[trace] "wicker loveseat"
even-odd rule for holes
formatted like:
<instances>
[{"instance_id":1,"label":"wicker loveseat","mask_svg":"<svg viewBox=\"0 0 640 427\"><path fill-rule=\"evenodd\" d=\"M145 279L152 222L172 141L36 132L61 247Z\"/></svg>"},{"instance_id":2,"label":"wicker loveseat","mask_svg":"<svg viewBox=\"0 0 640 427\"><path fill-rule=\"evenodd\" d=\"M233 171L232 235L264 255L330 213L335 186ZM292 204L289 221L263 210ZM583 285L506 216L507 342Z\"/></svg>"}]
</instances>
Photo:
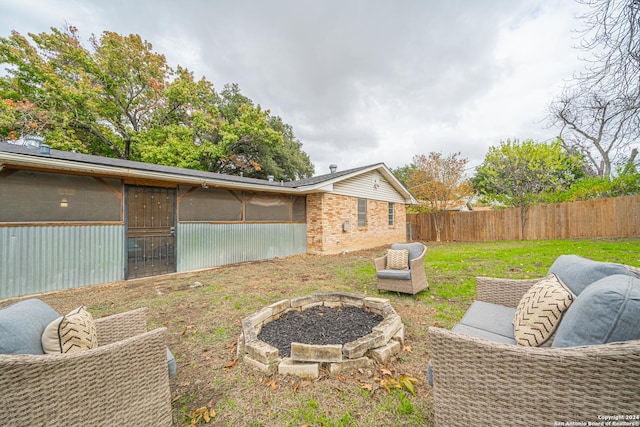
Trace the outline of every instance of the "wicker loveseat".
<instances>
[{"instance_id":1,"label":"wicker loveseat","mask_svg":"<svg viewBox=\"0 0 640 427\"><path fill-rule=\"evenodd\" d=\"M635 329L631 340L590 345L555 347L535 347L516 345L506 337L492 335L486 331L474 331L474 326L467 326L464 322L473 322L473 314L451 330L430 327L428 333L431 350L430 374L434 389L435 426L486 426L507 425L538 426L579 425L615 420L636 422L640 405L640 317L634 318L638 315L640 278L640 268L617 265L628 270L628 276L620 275L611 276L598 280L598 274L593 275L593 287L598 287L604 282L621 281L629 285L625 297L624 308L633 305L631 319L617 308L616 321L625 322ZM500 310L511 310L517 306L527 291L542 279L514 280L479 277L477 281L477 304L493 304ZM498 314L491 318L485 318L485 324L506 330L509 326L495 324L502 315ZM600 321L599 308L594 307L593 319L584 323L587 328ZM580 296L590 292L588 286L572 303L577 306ZM560 322L570 322L567 313ZM605 418L612 416L623 418Z\"/></svg>"},{"instance_id":2,"label":"wicker loveseat","mask_svg":"<svg viewBox=\"0 0 640 427\"><path fill-rule=\"evenodd\" d=\"M98 348L70 353L48 354L0 354L0 408L0 426L69 426L73 425L92 426L172 426L166 340L167 330L163 327L148 332L144 308L102 318L95 319L98 343ZM0 339L6 339L12 333L5 330Z\"/></svg>"},{"instance_id":3,"label":"wicker loveseat","mask_svg":"<svg viewBox=\"0 0 640 427\"><path fill-rule=\"evenodd\" d=\"M404 269L392 269L388 268L388 254L374 260L376 270L377 286L377 290L381 290L408 293L414 295L423 290L428 289L428 284L424 264L424 259L427 249L425 245L416 242L403 244L399 243L391 245L391 250L408 250L408 268Z\"/></svg>"}]
</instances>

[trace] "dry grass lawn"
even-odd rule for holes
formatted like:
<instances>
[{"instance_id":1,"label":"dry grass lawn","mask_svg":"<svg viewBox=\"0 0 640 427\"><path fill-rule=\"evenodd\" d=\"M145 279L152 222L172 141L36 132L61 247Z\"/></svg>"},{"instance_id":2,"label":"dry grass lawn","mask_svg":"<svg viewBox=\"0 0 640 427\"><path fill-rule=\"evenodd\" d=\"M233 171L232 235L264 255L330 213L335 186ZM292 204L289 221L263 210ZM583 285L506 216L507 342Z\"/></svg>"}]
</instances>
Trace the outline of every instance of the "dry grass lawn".
<instances>
[{"instance_id":1,"label":"dry grass lawn","mask_svg":"<svg viewBox=\"0 0 640 427\"><path fill-rule=\"evenodd\" d=\"M426 381L425 370L430 356L427 328L434 325L450 327L457 322L475 296L474 277L478 275L497 275L501 277L540 277L559 253L576 253L599 259L639 265L637 239L612 241L499 242L487 244L430 244L426 262L431 289L421 293L415 300L411 296L377 292L372 258L384 254L384 247L332 256L303 255L280 259L227 266L211 270L128 281L56 292L37 296L62 314L82 305L86 305L95 318L141 307L149 307L149 329L164 325L169 331L168 344L178 361L178 374L170 380L175 425L205 424L204 409L213 416L206 425L225 426L433 426L433 394ZM305 381L292 377L265 374L235 359L241 320L273 302L318 292L346 292L368 296L381 296L389 299L405 324L405 347L401 353L386 364L334 377L323 371L317 380ZM381 381L408 376L416 378L415 395L403 389L387 391ZM9 304L12 300L0 301L0 307Z\"/></svg>"},{"instance_id":2,"label":"dry grass lawn","mask_svg":"<svg viewBox=\"0 0 640 427\"><path fill-rule=\"evenodd\" d=\"M215 415L208 424L219 426L309 426L431 425L432 411L432 393L426 382L425 371L428 358L427 328L435 323L434 297L428 292L423 292L416 301L409 296L386 293L378 295L372 259L384 253L385 247L333 256L303 255L280 259L234 265L193 273L171 275L81 288L46 294L38 296L62 314L85 304L95 317L108 315L139 307L149 307L149 327L167 326L169 333L169 346L178 361L178 373L171 381L175 425L189 425L194 418L204 426L204 417L197 415L202 407L213 408ZM310 381L279 375L268 376L235 359L236 341L240 332L241 319L276 301L318 292L344 292L389 298L405 325L405 347L402 353L387 364L335 377L322 372L319 379ZM407 375L418 379L414 395L405 390L387 391L381 384L382 379Z\"/></svg>"}]
</instances>

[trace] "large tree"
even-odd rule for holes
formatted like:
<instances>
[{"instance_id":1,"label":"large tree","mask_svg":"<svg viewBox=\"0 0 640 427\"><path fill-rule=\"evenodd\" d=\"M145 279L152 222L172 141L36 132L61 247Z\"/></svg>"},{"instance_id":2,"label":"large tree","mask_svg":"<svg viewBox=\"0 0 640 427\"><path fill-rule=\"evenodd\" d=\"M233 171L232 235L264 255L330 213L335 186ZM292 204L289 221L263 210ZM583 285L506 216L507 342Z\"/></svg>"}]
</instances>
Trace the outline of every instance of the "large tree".
<instances>
[{"instance_id":1,"label":"large tree","mask_svg":"<svg viewBox=\"0 0 640 427\"><path fill-rule=\"evenodd\" d=\"M476 169L476 174L471 181L475 190L489 200L504 206L520 208L521 216L521 238L524 238L528 210L531 206L540 202L545 193L568 188L575 182L584 176L583 162L581 156L570 154L564 149L559 141L548 143L539 143L532 140L508 140L497 146L491 147L485 157L484 162Z\"/></svg>"},{"instance_id":2,"label":"large tree","mask_svg":"<svg viewBox=\"0 0 640 427\"><path fill-rule=\"evenodd\" d=\"M579 153L584 156L593 175L603 178L608 178L619 167L628 162L633 152L632 145L637 143L637 139L640 135L640 130L637 126L638 118L638 106L606 93L597 93L595 89L587 90L583 88L566 88L561 95L552 102L549 107L554 123L560 127L560 141L566 150Z\"/></svg>"},{"instance_id":3,"label":"large tree","mask_svg":"<svg viewBox=\"0 0 640 427\"><path fill-rule=\"evenodd\" d=\"M446 156L438 152L432 152L427 155L418 155L414 157L412 165L400 170L408 173L407 181L409 190L419 201L419 209L424 212L431 212L436 232L436 240L441 241L441 234L444 224L444 212L466 202L471 193L471 187L465 174L465 168L469 160L461 157L461 153L454 153Z\"/></svg>"},{"instance_id":4,"label":"large tree","mask_svg":"<svg viewBox=\"0 0 640 427\"><path fill-rule=\"evenodd\" d=\"M553 124L560 126L563 144L568 150L577 151L584 155L596 175L603 178L611 176L615 169L635 160L633 149L640 137L640 2L633 0L576 0L589 8L580 18L582 24L579 48L587 52L585 59L586 69L569 81L562 93L550 105L550 116Z\"/></svg>"},{"instance_id":5,"label":"large tree","mask_svg":"<svg viewBox=\"0 0 640 427\"><path fill-rule=\"evenodd\" d=\"M0 139L15 139L28 135L40 135L54 148L77 151L106 156L262 178L272 174L275 179L288 180L311 176L314 168L290 126L240 93L238 85L226 86L220 95L205 78L196 80L190 71L179 66L175 70L169 66L164 55L154 52L151 44L137 35L124 36L106 31L99 37L91 37L88 49L82 45L77 29L71 26L65 29L52 29L52 33L28 34L32 41L16 32L9 37L0 39L0 62L5 68L5 74L0 79Z\"/></svg>"}]
</instances>

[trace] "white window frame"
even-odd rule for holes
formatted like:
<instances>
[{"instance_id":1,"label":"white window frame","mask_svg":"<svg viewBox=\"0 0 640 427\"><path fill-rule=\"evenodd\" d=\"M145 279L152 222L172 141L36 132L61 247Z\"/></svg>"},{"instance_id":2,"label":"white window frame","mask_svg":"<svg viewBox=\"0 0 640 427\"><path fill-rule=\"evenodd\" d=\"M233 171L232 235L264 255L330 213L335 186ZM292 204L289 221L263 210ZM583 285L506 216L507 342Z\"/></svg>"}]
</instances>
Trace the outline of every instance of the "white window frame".
<instances>
[{"instance_id":1,"label":"white window frame","mask_svg":"<svg viewBox=\"0 0 640 427\"><path fill-rule=\"evenodd\" d=\"M358 226L359 227L366 227L367 225L367 216L368 206L367 199L363 198L358 198L357 208Z\"/></svg>"}]
</instances>

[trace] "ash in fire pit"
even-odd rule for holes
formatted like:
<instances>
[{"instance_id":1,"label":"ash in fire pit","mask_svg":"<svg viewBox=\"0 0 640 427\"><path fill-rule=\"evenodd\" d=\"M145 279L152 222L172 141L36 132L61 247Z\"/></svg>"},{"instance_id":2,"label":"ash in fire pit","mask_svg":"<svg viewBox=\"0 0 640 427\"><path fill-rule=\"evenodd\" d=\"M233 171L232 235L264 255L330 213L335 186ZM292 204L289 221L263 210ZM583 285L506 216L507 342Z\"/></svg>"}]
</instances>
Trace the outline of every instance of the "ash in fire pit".
<instances>
[{"instance_id":1,"label":"ash in fire pit","mask_svg":"<svg viewBox=\"0 0 640 427\"><path fill-rule=\"evenodd\" d=\"M303 311L288 311L277 320L265 324L257 338L277 348L281 356L289 357L291 353L291 342L317 345L344 344L362 337L368 334L383 320L382 316L364 308L349 306L333 308L322 306L316 306Z\"/></svg>"}]
</instances>

